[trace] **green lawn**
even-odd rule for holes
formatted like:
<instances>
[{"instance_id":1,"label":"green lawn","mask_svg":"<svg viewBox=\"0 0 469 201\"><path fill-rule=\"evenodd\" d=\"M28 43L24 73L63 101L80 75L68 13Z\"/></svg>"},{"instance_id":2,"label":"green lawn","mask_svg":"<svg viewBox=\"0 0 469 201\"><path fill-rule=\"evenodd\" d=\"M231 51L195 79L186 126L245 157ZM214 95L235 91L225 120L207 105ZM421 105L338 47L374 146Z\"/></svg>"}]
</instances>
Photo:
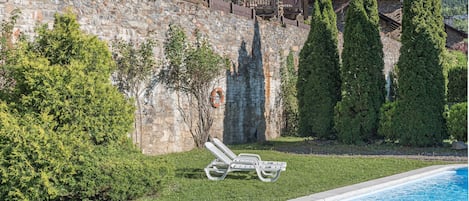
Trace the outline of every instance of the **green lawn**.
<instances>
[{"instance_id":1,"label":"green lawn","mask_svg":"<svg viewBox=\"0 0 469 201\"><path fill-rule=\"evenodd\" d=\"M431 165L448 163L440 161L430 161L390 158L345 157L333 156L329 157L286 153L270 150L255 150L257 145L239 145L231 148L237 153L253 153L260 154L263 160L285 161L288 163L287 170L283 172L278 181L273 183L265 183L260 181L254 173L230 173L224 181L211 181L206 178L203 168L214 159L210 152L204 149L181 153L159 156L173 162L176 168L176 176L168 189L156 196L138 199L142 201L155 200L187 200L264 200L268 201L275 200L286 200L365 181L395 174Z\"/></svg>"}]
</instances>

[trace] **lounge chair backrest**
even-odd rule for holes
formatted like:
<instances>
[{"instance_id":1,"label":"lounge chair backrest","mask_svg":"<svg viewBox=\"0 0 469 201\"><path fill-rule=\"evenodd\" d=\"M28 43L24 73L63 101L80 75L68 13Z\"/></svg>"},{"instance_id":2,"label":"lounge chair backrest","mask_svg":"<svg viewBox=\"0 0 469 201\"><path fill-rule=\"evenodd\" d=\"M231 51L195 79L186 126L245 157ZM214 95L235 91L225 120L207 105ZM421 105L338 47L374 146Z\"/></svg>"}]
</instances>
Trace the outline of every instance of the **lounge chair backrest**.
<instances>
[{"instance_id":1,"label":"lounge chair backrest","mask_svg":"<svg viewBox=\"0 0 469 201\"><path fill-rule=\"evenodd\" d=\"M207 142L204 144L207 149L219 159L225 163L229 165L232 161L228 156L219 149L213 144L211 142Z\"/></svg>"},{"instance_id":2,"label":"lounge chair backrest","mask_svg":"<svg viewBox=\"0 0 469 201\"><path fill-rule=\"evenodd\" d=\"M222 142L218 139L216 138L214 138L212 139L213 143L214 144L220 149L229 157L232 159L236 158L238 156L233 152Z\"/></svg>"}]
</instances>

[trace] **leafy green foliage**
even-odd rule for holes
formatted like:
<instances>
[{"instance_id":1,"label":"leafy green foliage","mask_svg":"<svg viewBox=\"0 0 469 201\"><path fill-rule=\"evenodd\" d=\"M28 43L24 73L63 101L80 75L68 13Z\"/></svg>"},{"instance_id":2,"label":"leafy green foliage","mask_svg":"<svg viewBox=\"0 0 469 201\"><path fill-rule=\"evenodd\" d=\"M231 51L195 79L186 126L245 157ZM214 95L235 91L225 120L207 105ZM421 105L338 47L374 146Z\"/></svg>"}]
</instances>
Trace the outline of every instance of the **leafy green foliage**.
<instances>
[{"instance_id":1,"label":"leafy green foliage","mask_svg":"<svg viewBox=\"0 0 469 201\"><path fill-rule=\"evenodd\" d=\"M154 42L150 40L145 41L141 44L131 41L115 40L112 45L113 49L113 58L116 62L116 71L113 75L119 90L120 91L128 96L133 98L136 100L137 110L138 110L135 122L140 122L135 126L137 129L135 133L134 141L141 145L142 144L143 128L142 106L139 98L144 93L148 91L152 88L153 82L151 78L156 65L153 52ZM138 140L138 135L141 138Z\"/></svg>"},{"instance_id":2,"label":"leafy green foliage","mask_svg":"<svg viewBox=\"0 0 469 201\"><path fill-rule=\"evenodd\" d=\"M336 25L336 16L333 10L331 1L325 0L315 1L310 31L307 39L300 53L297 88L298 88L299 128L299 134L303 136L315 136L321 138L334 138L333 125L334 107L340 98L340 75L339 71L340 65L337 44L337 37L338 31Z\"/></svg>"},{"instance_id":3,"label":"leafy green foliage","mask_svg":"<svg viewBox=\"0 0 469 201\"><path fill-rule=\"evenodd\" d=\"M398 139L399 139L399 134L394 132L396 130L392 127L397 125L393 125L393 120L395 117L395 110L397 103L395 102L388 102L384 104L383 104L380 110L379 122L378 135L383 136L388 140L390 140L394 141Z\"/></svg>"},{"instance_id":4,"label":"leafy green foliage","mask_svg":"<svg viewBox=\"0 0 469 201\"><path fill-rule=\"evenodd\" d=\"M190 110L184 110L179 106L185 122L189 126L191 134L197 147L202 147L209 137L209 132L213 122L209 97L212 82L221 75L222 70L228 66L228 60L216 54L212 49L207 40L203 38L201 34L196 30L196 42L192 45L187 42L185 34L182 28L176 25L171 25L167 35L168 39L164 46L166 59L168 60L168 65L159 73L159 80L165 84L168 88L185 93L189 98L189 100L194 100L194 104L195 114ZM190 117L197 116L195 120Z\"/></svg>"},{"instance_id":5,"label":"leafy green foliage","mask_svg":"<svg viewBox=\"0 0 469 201\"><path fill-rule=\"evenodd\" d=\"M38 29L38 38L18 49L15 61L8 64L16 83L16 89L6 96L6 100L21 113L45 113L51 115L57 123L53 131L64 132L79 131L96 145L123 141L127 138L127 134L132 128L134 106L124 98L110 82L111 69L114 65L109 51L105 43L100 41L95 37L81 33L75 18L71 13L61 16L57 14L53 30L48 30L44 25Z\"/></svg>"},{"instance_id":6,"label":"leafy green foliage","mask_svg":"<svg viewBox=\"0 0 469 201\"><path fill-rule=\"evenodd\" d=\"M115 78L118 87L121 92L128 94L133 97L136 98L140 92L139 83L147 81L150 81L149 76L155 68L156 64L153 53L154 43L153 41L149 40L139 43L132 41L114 40L112 46L113 58L116 62L116 74ZM144 83L147 85L150 83Z\"/></svg>"},{"instance_id":7,"label":"leafy green foliage","mask_svg":"<svg viewBox=\"0 0 469 201\"><path fill-rule=\"evenodd\" d=\"M78 166L77 162L82 161L83 157L80 153L90 147L74 136L70 136L54 132L52 127L56 124L50 116L43 114L38 117L30 115L20 115L9 111L7 106L3 101L0 105L0 152L1 156L0 165L0 175L1 179L0 188L0 196L4 200L47 200L66 195L70 187L75 181L74 177L77 173Z\"/></svg>"},{"instance_id":8,"label":"leafy green foliage","mask_svg":"<svg viewBox=\"0 0 469 201\"><path fill-rule=\"evenodd\" d=\"M447 102L458 102L467 101L467 85L468 81L467 76L467 66L460 66L462 67L449 69L448 74L448 93L447 98L448 98Z\"/></svg>"},{"instance_id":9,"label":"leafy green foliage","mask_svg":"<svg viewBox=\"0 0 469 201\"><path fill-rule=\"evenodd\" d=\"M110 147L103 149L95 149L92 153L92 160L88 160L81 165L78 174L81 178L76 184L72 192L67 197L74 200L132 200L147 195L151 195L161 191L163 186L167 186L169 181L174 177L174 168L168 161L145 156L140 153L136 150L123 150L118 147Z\"/></svg>"},{"instance_id":10,"label":"leafy green foliage","mask_svg":"<svg viewBox=\"0 0 469 201\"><path fill-rule=\"evenodd\" d=\"M298 79L294 64L293 52L290 51L285 64L281 69L281 79L282 77L281 86L281 95L283 102L283 114L285 123L285 127L282 135L294 136L298 134L298 108L297 91L296 84Z\"/></svg>"},{"instance_id":11,"label":"leafy green foliage","mask_svg":"<svg viewBox=\"0 0 469 201\"><path fill-rule=\"evenodd\" d=\"M457 51L450 51L445 54L444 66L446 71L447 81L447 101L450 103L455 103L468 101L467 100L467 55L461 52Z\"/></svg>"},{"instance_id":12,"label":"leafy green foliage","mask_svg":"<svg viewBox=\"0 0 469 201\"><path fill-rule=\"evenodd\" d=\"M163 188L164 181L172 177L172 166L164 161L149 159L138 152L126 135L132 129L134 106L109 81L114 64L106 44L95 37L86 35L81 32L74 16L70 14L56 15L54 29L50 30L43 26L39 28L36 40L30 42L20 41L9 53L1 66L9 71L16 83L12 90L1 89L0 108L0 197L4 200L127 200L159 191Z\"/></svg>"},{"instance_id":13,"label":"leafy green foliage","mask_svg":"<svg viewBox=\"0 0 469 201\"><path fill-rule=\"evenodd\" d=\"M413 1L404 1L403 16L402 46L400 50L400 57L398 63L399 70L398 81L398 96L397 101L395 125L397 125L394 132L399 134L399 142L405 145L422 146L430 146L441 144L442 140L446 138L445 121L443 116L445 105L445 82L443 74L442 60L445 47L445 39L446 35L444 30L443 19L441 13L441 0L415 0Z\"/></svg>"},{"instance_id":14,"label":"leafy green foliage","mask_svg":"<svg viewBox=\"0 0 469 201\"><path fill-rule=\"evenodd\" d=\"M448 133L455 139L461 141L467 142L467 132L468 134L467 126L468 128L467 121L467 114L468 116L467 109L467 102L463 102L461 103L455 104L450 107L447 118Z\"/></svg>"},{"instance_id":15,"label":"leafy green foliage","mask_svg":"<svg viewBox=\"0 0 469 201\"><path fill-rule=\"evenodd\" d=\"M462 15L466 14L467 16L468 10L468 1L466 0L444 0L442 1L443 5L442 12L443 16L447 16Z\"/></svg>"},{"instance_id":16,"label":"leafy green foliage","mask_svg":"<svg viewBox=\"0 0 469 201\"><path fill-rule=\"evenodd\" d=\"M160 73L160 77L165 79L158 79L165 83L167 87L172 88L170 89L180 90L181 85L182 85L179 81L182 75L185 65L184 61L189 47L188 46L187 37L181 27L176 25L171 25L167 33L167 40L164 46L164 50L166 58L168 62L168 68Z\"/></svg>"},{"instance_id":17,"label":"leafy green foliage","mask_svg":"<svg viewBox=\"0 0 469 201\"><path fill-rule=\"evenodd\" d=\"M342 79L342 100L338 102L336 107L335 126L338 133L338 139L342 142L351 144L365 141L369 141L376 137L379 119L379 111L385 99L385 92L384 88L385 84L384 77L382 73L384 66L382 46L379 33L379 18L376 0L353 0L350 5L347 12L344 35L344 49L342 55L343 62L341 71Z\"/></svg>"}]
</instances>

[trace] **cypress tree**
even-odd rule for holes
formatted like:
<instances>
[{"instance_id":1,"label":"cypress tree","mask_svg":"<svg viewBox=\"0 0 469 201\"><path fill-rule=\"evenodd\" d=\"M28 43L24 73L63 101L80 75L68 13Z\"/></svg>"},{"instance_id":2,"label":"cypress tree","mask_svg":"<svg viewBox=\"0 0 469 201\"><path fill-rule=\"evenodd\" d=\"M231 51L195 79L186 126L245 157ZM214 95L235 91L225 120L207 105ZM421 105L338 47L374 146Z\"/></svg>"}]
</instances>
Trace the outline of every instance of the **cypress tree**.
<instances>
[{"instance_id":1,"label":"cypress tree","mask_svg":"<svg viewBox=\"0 0 469 201\"><path fill-rule=\"evenodd\" d=\"M341 71L342 81L342 100L336 105L335 127L340 141L351 144L370 140L376 135L379 121L379 110L385 99L385 92L384 88L385 84L384 76L382 72L384 66L382 45L379 33L379 19L376 0L353 0L350 5L347 11L344 35L344 47L342 55L343 65Z\"/></svg>"},{"instance_id":2,"label":"cypress tree","mask_svg":"<svg viewBox=\"0 0 469 201\"><path fill-rule=\"evenodd\" d=\"M334 107L340 96L340 75L339 71L340 65L337 44L337 39L338 31L336 25L336 16L330 0L316 0L314 6L312 17L311 27L308 38L300 52L300 56L297 87L298 87L299 118L299 134L305 136L315 136L321 138L329 138L333 137L333 125Z\"/></svg>"},{"instance_id":3,"label":"cypress tree","mask_svg":"<svg viewBox=\"0 0 469 201\"><path fill-rule=\"evenodd\" d=\"M298 114L297 91L296 85L297 81L297 73L295 69L294 60L294 56L291 50L288 56L287 55L286 61L284 65L281 69L281 95L283 102L283 116L285 124L284 130L281 135L288 136L293 136L297 135L298 131Z\"/></svg>"},{"instance_id":4,"label":"cypress tree","mask_svg":"<svg viewBox=\"0 0 469 201\"><path fill-rule=\"evenodd\" d=\"M404 0L403 15L402 46L400 50L400 57L398 63L399 70L398 81L398 92L395 125L394 130L400 134L400 143L405 145L420 146L429 146L440 144L446 136L445 121L443 115L445 104L445 84L443 72L442 61L443 51L445 47L445 39L446 35L444 29L443 18L441 12L441 0Z\"/></svg>"}]
</instances>

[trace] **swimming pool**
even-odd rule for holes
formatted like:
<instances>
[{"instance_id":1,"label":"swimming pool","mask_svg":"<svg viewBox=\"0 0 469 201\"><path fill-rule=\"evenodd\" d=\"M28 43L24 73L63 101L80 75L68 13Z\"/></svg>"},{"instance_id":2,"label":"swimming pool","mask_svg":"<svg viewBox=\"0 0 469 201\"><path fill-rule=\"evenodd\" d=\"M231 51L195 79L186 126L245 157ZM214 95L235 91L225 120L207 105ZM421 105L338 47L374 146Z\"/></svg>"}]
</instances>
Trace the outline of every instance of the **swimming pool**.
<instances>
[{"instance_id":1,"label":"swimming pool","mask_svg":"<svg viewBox=\"0 0 469 201\"><path fill-rule=\"evenodd\" d=\"M406 201L409 200L422 201L453 200L457 201L459 200L468 201L467 169L468 165L466 164L453 164L451 165L438 165L430 166L394 175L338 188L289 200L290 201L346 201L379 200L383 201L394 200ZM414 189L412 188L419 186L419 181L425 185L433 183L439 184L441 181L434 182L426 179L430 179L439 178L441 176L445 180L450 178L459 177L454 184L442 187L434 186L435 189L443 189L443 192L447 193L442 200L436 197L416 198L418 197L403 197L413 193L403 193L409 189L413 189L413 192L420 192L420 194L434 196L427 192ZM423 189L430 189L429 187L423 186ZM382 197L372 197L372 196L382 195ZM431 192L437 194L433 189Z\"/></svg>"},{"instance_id":2,"label":"swimming pool","mask_svg":"<svg viewBox=\"0 0 469 201\"><path fill-rule=\"evenodd\" d=\"M380 200L387 201L425 201L429 200L434 201L442 200L447 201L468 201L468 170L466 166L465 168L456 169L443 171L434 175L419 179L396 186L390 187L357 197L355 197L347 200L350 201L376 201Z\"/></svg>"}]
</instances>

